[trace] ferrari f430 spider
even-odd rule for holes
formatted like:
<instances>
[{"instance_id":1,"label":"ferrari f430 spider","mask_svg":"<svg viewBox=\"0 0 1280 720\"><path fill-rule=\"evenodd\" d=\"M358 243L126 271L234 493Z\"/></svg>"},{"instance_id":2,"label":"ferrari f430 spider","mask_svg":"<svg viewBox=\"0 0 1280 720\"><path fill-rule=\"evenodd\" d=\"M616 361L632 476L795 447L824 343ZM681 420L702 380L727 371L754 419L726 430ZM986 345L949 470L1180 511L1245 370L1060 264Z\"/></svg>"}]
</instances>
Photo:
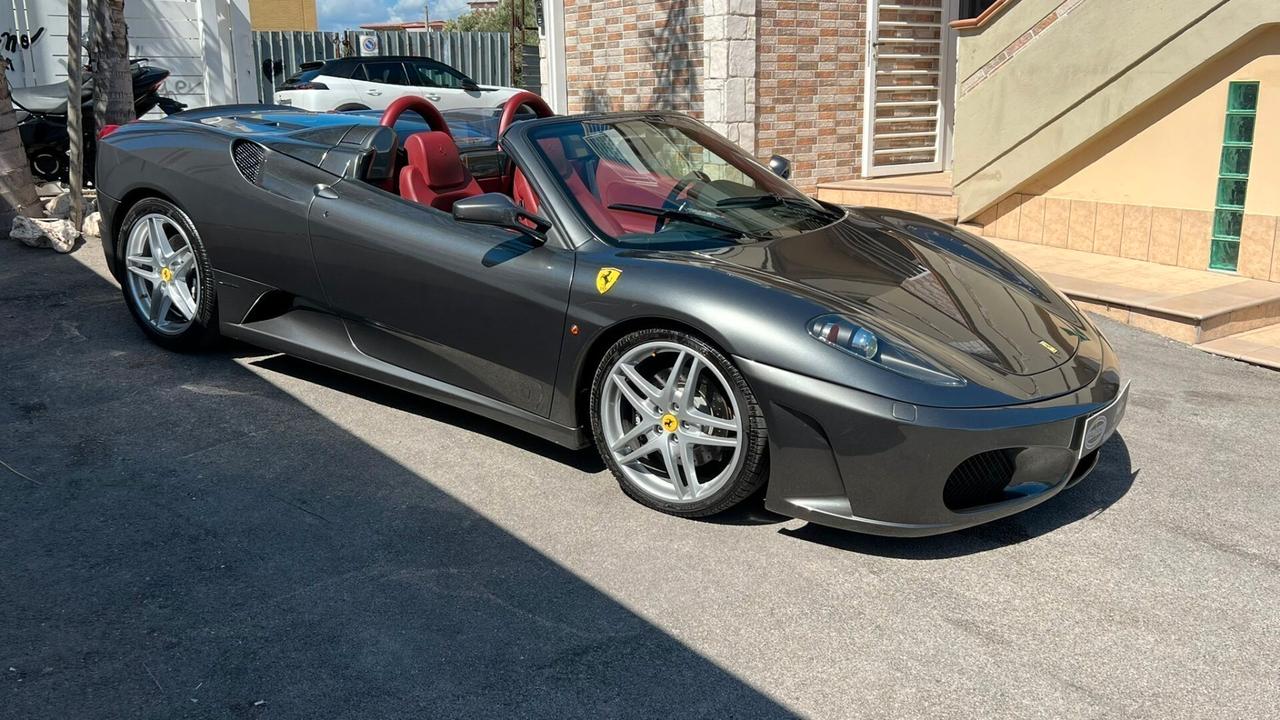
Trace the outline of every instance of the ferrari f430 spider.
<instances>
[{"instance_id":1,"label":"ferrari f430 spider","mask_svg":"<svg viewBox=\"0 0 1280 720\"><path fill-rule=\"evenodd\" d=\"M314 113L264 104L206 108L120 127L101 142L98 179L106 256L134 319L159 346L189 351L226 335L468 409L574 449L594 444L628 496L661 512L694 517L718 513L760 492L769 510L822 524L877 534L929 535L990 521L1039 504L1086 477L1123 416L1128 388L1108 341L1072 303L1022 265L979 237L920 215L877 208L847 208L814 200L790 185L782 157L767 166L694 119L665 111L554 116L540 98L525 92L500 109L441 113L422 97L401 98L382 113Z\"/></svg>"}]
</instances>

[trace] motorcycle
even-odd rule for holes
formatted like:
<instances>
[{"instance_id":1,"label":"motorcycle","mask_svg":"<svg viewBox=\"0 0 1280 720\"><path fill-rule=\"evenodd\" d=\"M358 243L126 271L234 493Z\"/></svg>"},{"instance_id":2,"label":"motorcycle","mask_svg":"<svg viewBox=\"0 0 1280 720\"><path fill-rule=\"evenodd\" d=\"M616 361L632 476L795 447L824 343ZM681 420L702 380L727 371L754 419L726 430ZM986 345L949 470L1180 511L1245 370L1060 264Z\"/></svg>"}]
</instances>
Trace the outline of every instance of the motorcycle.
<instances>
[{"instance_id":1,"label":"motorcycle","mask_svg":"<svg viewBox=\"0 0 1280 720\"><path fill-rule=\"evenodd\" d=\"M67 182L69 178L69 135L67 129L67 83L61 82L45 85L12 89L12 96L22 142L34 177L39 181ZM141 117L157 107L167 115L179 112L188 106L171 98L159 96L159 92L171 71L150 65L146 58L131 60L135 117ZM83 76L81 97L84 128L84 176L87 185L92 184L97 134L93 125L93 75L86 71Z\"/></svg>"}]
</instances>

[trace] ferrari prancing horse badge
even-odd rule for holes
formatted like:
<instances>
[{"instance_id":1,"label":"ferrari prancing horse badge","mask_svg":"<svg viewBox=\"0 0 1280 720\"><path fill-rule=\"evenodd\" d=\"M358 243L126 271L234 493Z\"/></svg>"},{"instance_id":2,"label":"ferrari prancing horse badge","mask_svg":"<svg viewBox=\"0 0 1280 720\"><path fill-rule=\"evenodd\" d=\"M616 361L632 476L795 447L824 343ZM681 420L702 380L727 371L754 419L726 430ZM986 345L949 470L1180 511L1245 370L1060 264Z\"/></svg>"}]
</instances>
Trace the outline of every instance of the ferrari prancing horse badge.
<instances>
[{"instance_id":1,"label":"ferrari prancing horse badge","mask_svg":"<svg viewBox=\"0 0 1280 720\"><path fill-rule=\"evenodd\" d=\"M622 273L620 269L609 267L605 267L599 270L596 280L596 288L600 294L605 294L610 290L620 277Z\"/></svg>"}]
</instances>

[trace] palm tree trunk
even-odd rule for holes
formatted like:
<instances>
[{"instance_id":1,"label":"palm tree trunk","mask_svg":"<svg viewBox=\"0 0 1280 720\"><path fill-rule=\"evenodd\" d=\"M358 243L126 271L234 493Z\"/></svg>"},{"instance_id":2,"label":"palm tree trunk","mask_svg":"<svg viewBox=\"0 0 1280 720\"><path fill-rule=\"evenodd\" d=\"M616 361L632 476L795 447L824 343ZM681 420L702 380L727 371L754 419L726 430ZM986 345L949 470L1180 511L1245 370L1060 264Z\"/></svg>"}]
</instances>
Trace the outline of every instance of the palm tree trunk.
<instances>
[{"instance_id":1,"label":"palm tree trunk","mask_svg":"<svg viewBox=\"0 0 1280 720\"><path fill-rule=\"evenodd\" d=\"M82 226L84 217L83 187L84 169L84 123L82 99L83 68L82 59L82 0L67 0L68 50L67 58L68 80L67 129L69 139L69 168L70 220L78 230Z\"/></svg>"},{"instance_id":2,"label":"palm tree trunk","mask_svg":"<svg viewBox=\"0 0 1280 720\"><path fill-rule=\"evenodd\" d=\"M35 218L40 215L40 206L30 169L17 127L7 75L0 64L0 235L6 235L16 214Z\"/></svg>"},{"instance_id":3,"label":"palm tree trunk","mask_svg":"<svg viewBox=\"0 0 1280 720\"><path fill-rule=\"evenodd\" d=\"M127 27L124 18L124 0L92 0L94 65L94 103L95 127L100 128L108 124L124 124L134 119L134 107L133 86L128 54Z\"/></svg>"}]
</instances>

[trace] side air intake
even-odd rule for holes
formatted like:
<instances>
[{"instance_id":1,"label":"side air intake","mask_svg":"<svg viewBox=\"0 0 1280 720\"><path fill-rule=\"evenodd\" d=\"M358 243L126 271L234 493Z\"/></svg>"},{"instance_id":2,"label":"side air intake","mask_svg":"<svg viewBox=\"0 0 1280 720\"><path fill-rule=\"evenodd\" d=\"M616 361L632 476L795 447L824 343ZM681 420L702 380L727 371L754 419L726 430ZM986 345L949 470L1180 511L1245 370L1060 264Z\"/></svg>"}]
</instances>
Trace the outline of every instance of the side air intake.
<instances>
[{"instance_id":1,"label":"side air intake","mask_svg":"<svg viewBox=\"0 0 1280 720\"><path fill-rule=\"evenodd\" d=\"M266 151L264 147L253 142L244 140L235 140L231 149L234 163L242 176L251 183L256 184L258 180L265 157Z\"/></svg>"},{"instance_id":2,"label":"side air intake","mask_svg":"<svg viewBox=\"0 0 1280 720\"><path fill-rule=\"evenodd\" d=\"M944 503L950 510L962 510L1004 500L1004 489L1011 481L1016 469L1015 459L1020 449L1012 448L979 453L962 462L950 475L944 487Z\"/></svg>"}]
</instances>

